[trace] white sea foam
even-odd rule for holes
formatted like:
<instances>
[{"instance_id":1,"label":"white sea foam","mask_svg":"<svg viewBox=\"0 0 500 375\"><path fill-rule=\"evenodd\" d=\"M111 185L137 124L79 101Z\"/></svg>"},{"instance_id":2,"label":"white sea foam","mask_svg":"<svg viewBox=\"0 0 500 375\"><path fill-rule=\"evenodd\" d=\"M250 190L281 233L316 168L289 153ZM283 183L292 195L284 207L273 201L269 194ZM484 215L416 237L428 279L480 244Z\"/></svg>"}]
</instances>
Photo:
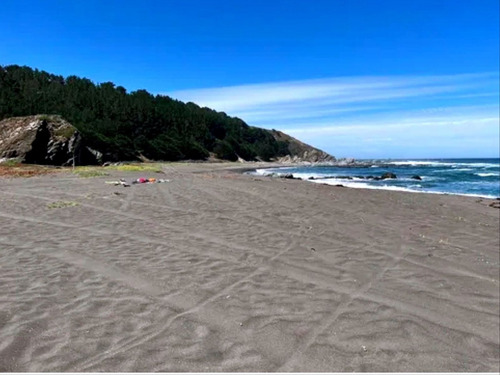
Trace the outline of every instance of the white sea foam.
<instances>
[{"instance_id":1,"label":"white sea foam","mask_svg":"<svg viewBox=\"0 0 500 375\"><path fill-rule=\"evenodd\" d=\"M275 169L258 169L250 173L251 174L261 176L273 176L277 177L292 174L294 178L299 178L305 180L311 178L320 179L332 176L326 176L322 174L314 173L291 173L287 171L294 169L293 167L286 167L284 168L279 168L279 170Z\"/></svg>"},{"instance_id":2,"label":"white sea foam","mask_svg":"<svg viewBox=\"0 0 500 375\"><path fill-rule=\"evenodd\" d=\"M338 182L355 181L377 181L374 180L352 176L348 176L351 178L339 177L340 176L347 176L344 174L333 174L311 173L296 172L292 174L294 178L305 180L334 180ZM290 174L287 170L296 169L293 167L286 167L288 168L270 169L258 169L253 172L250 172L250 174L261 176L282 176ZM408 177L398 177L398 181L402 181L407 182L412 181L414 183L415 179ZM438 180L440 178L434 177L424 176L420 176L422 180L430 181L434 180Z\"/></svg>"},{"instance_id":3,"label":"white sea foam","mask_svg":"<svg viewBox=\"0 0 500 375\"><path fill-rule=\"evenodd\" d=\"M491 195L480 194L462 193L456 193L435 191L423 190L417 190L404 187L385 185L371 185L366 183L352 182L342 182L343 186L351 188L365 189L382 190L396 191L416 193L422 193L444 195L451 195L466 196L484 198L495 199L498 197ZM321 180L312 180L311 182L326 184L331 185L338 185L340 181L337 179L325 179Z\"/></svg>"},{"instance_id":4,"label":"white sea foam","mask_svg":"<svg viewBox=\"0 0 500 375\"><path fill-rule=\"evenodd\" d=\"M476 173L474 174L481 177L485 177L498 176L500 175L499 173Z\"/></svg>"},{"instance_id":5,"label":"white sea foam","mask_svg":"<svg viewBox=\"0 0 500 375\"><path fill-rule=\"evenodd\" d=\"M268 171L263 169L257 169L254 171L248 173L250 174L262 176L268 175L267 174Z\"/></svg>"},{"instance_id":6,"label":"white sea foam","mask_svg":"<svg viewBox=\"0 0 500 375\"><path fill-rule=\"evenodd\" d=\"M324 179L322 180L315 180L311 182L313 182L326 184L331 185L338 185L341 181L343 186L347 187L356 188L360 188L380 190L406 191L407 192L418 192L417 190L413 190L408 188L395 186L385 185L371 185L366 183L356 182L350 182L350 180L334 179Z\"/></svg>"},{"instance_id":7,"label":"white sea foam","mask_svg":"<svg viewBox=\"0 0 500 375\"><path fill-rule=\"evenodd\" d=\"M438 167L441 166L445 166L454 168L465 167L471 167L494 168L498 168L500 164L488 163L471 163L449 162L429 161L415 160L417 161L408 160L406 161L390 161L386 163L390 165L407 166L434 166Z\"/></svg>"},{"instance_id":8,"label":"white sea foam","mask_svg":"<svg viewBox=\"0 0 500 375\"><path fill-rule=\"evenodd\" d=\"M457 164L455 163L449 163L430 161L413 161L409 160L407 161L392 161L387 163L387 164L394 165L399 165L404 166L402 165L415 166L425 166L423 165L434 166L446 165L449 166Z\"/></svg>"},{"instance_id":9,"label":"white sea foam","mask_svg":"<svg viewBox=\"0 0 500 375\"><path fill-rule=\"evenodd\" d=\"M457 165L452 168L457 168L457 166L463 166L467 166L479 168L499 168L499 164L489 163L457 163Z\"/></svg>"},{"instance_id":10,"label":"white sea foam","mask_svg":"<svg viewBox=\"0 0 500 375\"><path fill-rule=\"evenodd\" d=\"M485 194L452 192L446 190L454 185L460 191L478 191L477 185L481 190L484 184L491 180L481 179L481 181L456 181L448 183L445 175L439 175L429 176L421 175L423 184L407 176L399 176L397 180L374 180L352 176L351 173L347 172L348 179L344 171L339 171L339 173L328 173L327 170L319 172L312 168L299 168L297 173L297 167L288 167L284 168L257 169L253 174L256 175L277 177L292 174L294 178L298 178L318 183L333 185L341 184L347 187L383 190L437 194L445 194L489 198L495 198L500 194L496 195L494 186L483 187L489 191ZM454 168L452 172L467 171L474 171L474 174L481 177L500 176L500 173L493 169L484 168ZM433 180L438 184L431 187L424 184ZM447 172L444 170L435 170L434 168L433 172ZM394 186L394 181L399 185L403 184L405 186ZM487 162L482 164L489 165Z\"/></svg>"},{"instance_id":11,"label":"white sea foam","mask_svg":"<svg viewBox=\"0 0 500 375\"><path fill-rule=\"evenodd\" d=\"M267 169L257 169L251 173L256 175L263 176L269 176L274 175L278 173L280 173L273 170Z\"/></svg>"},{"instance_id":12,"label":"white sea foam","mask_svg":"<svg viewBox=\"0 0 500 375\"><path fill-rule=\"evenodd\" d=\"M305 180L311 178L317 179L321 179L325 178L325 175L312 173L293 173L293 177L296 178L300 178Z\"/></svg>"}]
</instances>

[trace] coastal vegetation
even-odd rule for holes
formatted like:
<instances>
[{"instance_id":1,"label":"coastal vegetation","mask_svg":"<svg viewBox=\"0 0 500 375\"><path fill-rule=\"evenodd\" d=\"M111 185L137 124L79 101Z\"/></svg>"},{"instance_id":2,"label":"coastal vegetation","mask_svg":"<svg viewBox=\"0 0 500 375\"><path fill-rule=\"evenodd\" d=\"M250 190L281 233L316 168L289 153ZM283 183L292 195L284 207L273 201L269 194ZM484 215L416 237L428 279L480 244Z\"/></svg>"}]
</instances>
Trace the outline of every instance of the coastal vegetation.
<instances>
[{"instance_id":1,"label":"coastal vegetation","mask_svg":"<svg viewBox=\"0 0 500 375\"><path fill-rule=\"evenodd\" d=\"M110 171L129 172L142 172L157 173L159 174L164 173L162 169L162 163L129 163L131 164L115 165L111 165L102 167L100 166L79 166L73 169L73 173L83 178L108 176Z\"/></svg>"},{"instance_id":2,"label":"coastal vegetation","mask_svg":"<svg viewBox=\"0 0 500 375\"><path fill-rule=\"evenodd\" d=\"M69 207L74 207L79 205L79 203L78 202L70 201L57 201L49 204L47 204L47 208L52 209L62 208Z\"/></svg>"},{"instance_id":3,"label":"coastal vegetation","mask_svg":"<svg viewBox=\"0 0 500 375\"><path fill-rule=\"evenodd\" d=\"M144 159L173 161L187 159L205 159L211 156L221 159L236 161L239 157L245 160L268 160L290 154L289 140L284 141L277 138L272 131L250 126L242 120L208 108L203 108L194 103L184 103L164 95L154 95L143 89L128 93L126 89L111 82L97 84L88 79L75 76L64 77L24 66L0 66L0 120L12 117L42 114L59 115L75 126L84 139L86 144L104 154L104 160L133 160Z\"/></svg>"}]
</instances>

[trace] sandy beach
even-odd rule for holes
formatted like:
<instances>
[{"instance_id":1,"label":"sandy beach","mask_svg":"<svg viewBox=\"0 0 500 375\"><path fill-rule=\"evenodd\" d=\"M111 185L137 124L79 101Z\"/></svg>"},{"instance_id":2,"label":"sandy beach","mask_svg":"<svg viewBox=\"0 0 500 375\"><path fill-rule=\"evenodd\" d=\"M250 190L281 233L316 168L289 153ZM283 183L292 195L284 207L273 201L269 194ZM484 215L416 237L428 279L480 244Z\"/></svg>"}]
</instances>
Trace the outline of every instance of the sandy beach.
<instances>
[{"instance_id":1,"label":"sandy beach","mask_svg":"<svg viewBox=\"0 0 500 375\"><path fill-rule=\"evenodd\" d=\"M0 371L17 372L120 371L286 371L494 372L499 371L499 289L500 210L489 206L492 200L467 197L355 189L236 173L234 164L179 164L164 165L164 174L113 171L110 176L83 178L67 173L26 178L0 178ZM130 180L141 176L169 179L167 183L115 186L104 183L120 177Z\"/></svg>"}]
</instances>

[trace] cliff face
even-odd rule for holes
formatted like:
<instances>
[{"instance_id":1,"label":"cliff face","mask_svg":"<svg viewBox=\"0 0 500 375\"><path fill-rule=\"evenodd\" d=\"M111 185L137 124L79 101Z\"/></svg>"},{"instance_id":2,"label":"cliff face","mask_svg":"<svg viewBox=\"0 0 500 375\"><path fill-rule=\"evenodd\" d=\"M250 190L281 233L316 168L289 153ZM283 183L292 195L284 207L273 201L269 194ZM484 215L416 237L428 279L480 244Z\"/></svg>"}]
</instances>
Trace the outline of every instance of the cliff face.
<instances>
[{"instance_id":1,"label":"cliff face","mask_svg":"<svg viewBox=\"0 0 500 375\"><path fill-rule=\"evenodd\" d=\"M8 118L0 121L0 159L14 159L22 163L65 166L73 164L77 165L102 164L102 153L88 147L75 127L58 115L36 115L30 116ZM335 162L335 158L323 151L308 145L280 131L269 131L276 141L285 142L288 148L288 154L274 160L283 163L328 163Z\"/></svg>"},{"instance_id":2,"label":"cliff face","mask_svg":"<svg viewBox=\"0 0 500 375\"><path fill-rule=\"evenodd\" d=\"M99 153L85 146L77 129L59 116L53 115L35 115L37 116L14 117L0 121L0 159L14 159L22 163L52 165L72 165L74 160L76 165L100 163Z\"/></svg>"},{"instance_id":3,"label":"cliff face","mask_svg":"<svg viewBox=\"0 0 500 375\"><path fill-rule=\"evenodd\" d=\"M141 159L170 161L185 160L205 160L211 156L218 159L235 161L239 158L249 161L268 161L280 159L290 162L326 162L333 159L330 155L304 144L285 134L248 125L243 120L209 108L199 106L194 103L184 103L164 95L154 95L142 89L128 93L124 87L116 86L111 82L96 84L88 79L74 76L64 77L26 67L11 65L0 68L0 119L11 118L2 124L4 136L2 149L3 157L17 156L26 162L57 164L68 163L74 150L70 144L71 136L64 140L56 138L60 129L71 129L58 125L63 118L76 127L85 143L102 154L103 161L119 161ZM14 120L12 116L31 116L25 120ZM86 156L77 154L81 163L87 163ZM62 116L38 116L42 113L56 113ZM80 148L85 153L89 148Z\"/></svg>"},{"instance_id":4,"label":"cliff face","mask_svg":"<svg viewBox=\"0 0 500 375\"><path fill-rule=\"evenodd\" d=\"M305 162L316 163L332 163L336 161L335 157L319 149L315 148L300 141L280 131L272 130L270 132L277 141L286 142L288 145L289 154L277 159L278 162L287 163L301 163Z\"/></svg>"}]
</instances>

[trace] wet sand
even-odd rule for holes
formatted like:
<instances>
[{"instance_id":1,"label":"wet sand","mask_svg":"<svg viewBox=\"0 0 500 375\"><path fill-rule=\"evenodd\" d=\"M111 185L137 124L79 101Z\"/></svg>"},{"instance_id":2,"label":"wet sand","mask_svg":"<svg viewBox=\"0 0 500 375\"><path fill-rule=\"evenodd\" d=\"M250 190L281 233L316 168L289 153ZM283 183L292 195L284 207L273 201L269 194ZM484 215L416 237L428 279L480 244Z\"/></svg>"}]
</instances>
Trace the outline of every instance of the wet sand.
<instances>
[{"instance_id":1,"label":"wet sand","mask_svg":"<svg viewBox=\"0 0 500 375\"><path fill-rule=\"evenodd\" d=\"M101 371L331 371L454 372L499 371L499 210L488 206L491 200L464 197L341 188L293 180L265 178L234 173L223 164L174 164L163 167L165 174L112 172L112 177L81 178L68 174L0 180L0 371L20 372ZM116 177L135 178L143 176L170 179L168 183L126 187L104 184Z\"/></svg>"}]
</instances>

